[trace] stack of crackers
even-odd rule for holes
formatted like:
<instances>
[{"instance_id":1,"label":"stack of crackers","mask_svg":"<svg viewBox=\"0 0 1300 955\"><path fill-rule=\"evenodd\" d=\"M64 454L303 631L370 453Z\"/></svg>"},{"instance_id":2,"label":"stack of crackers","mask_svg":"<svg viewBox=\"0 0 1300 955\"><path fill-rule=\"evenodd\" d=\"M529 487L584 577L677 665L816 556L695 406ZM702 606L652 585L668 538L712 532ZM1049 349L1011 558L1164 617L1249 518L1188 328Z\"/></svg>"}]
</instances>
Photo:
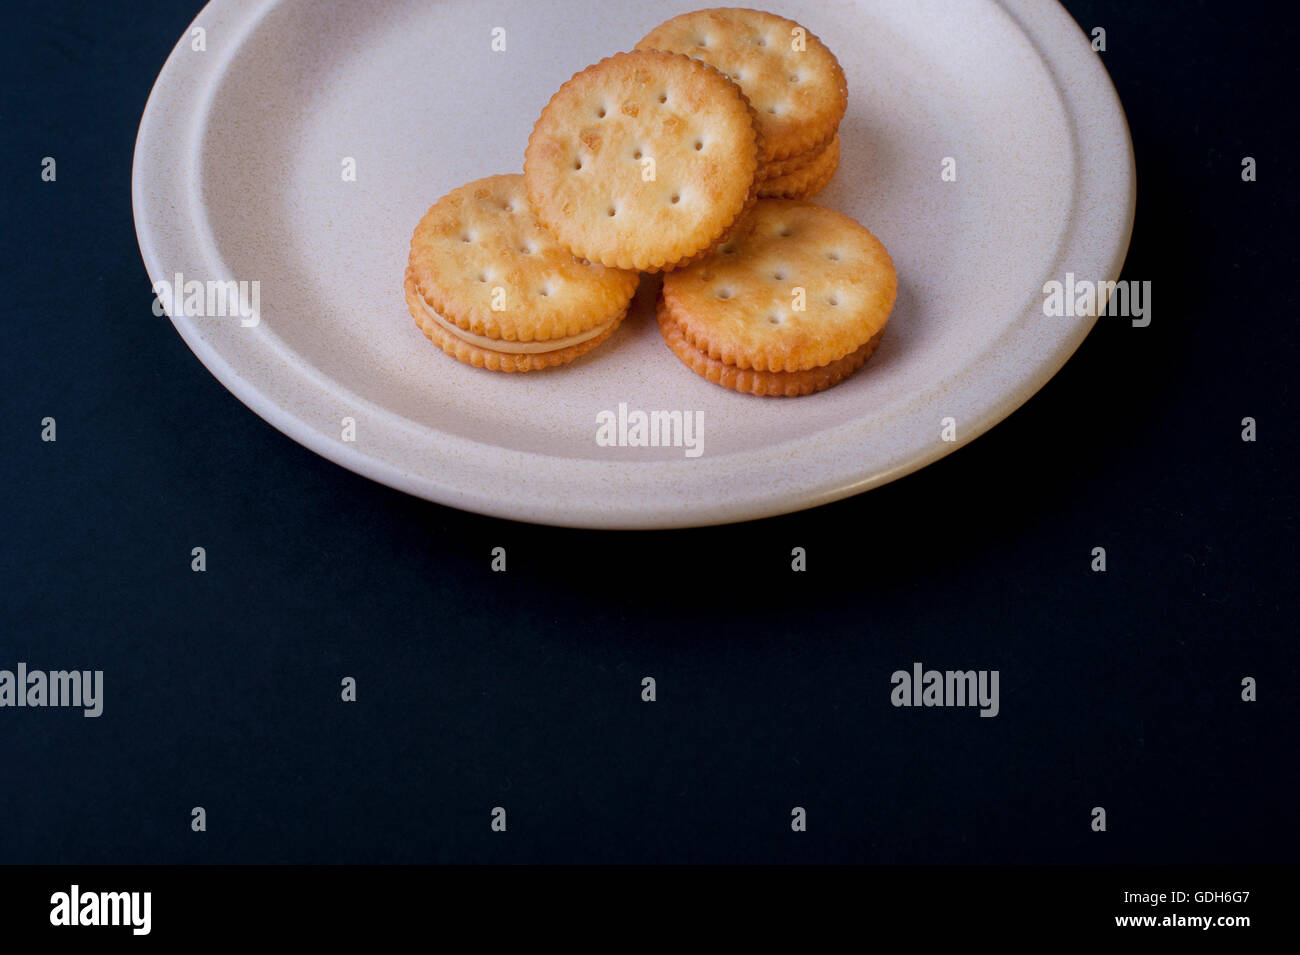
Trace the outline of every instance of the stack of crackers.
<instances>
[{"instance_id":1,"label":"stack of crackers","mask_svg":"<svg viewBox=\"0 0 1300 955\"><path fill-rule=\"evenodd\" d=\"M431 208L415 228L405 280L406 301L420 329L445 352L467 364L499 371L530 371L568 363L606 342L625 317L642 273L664 273L657 318L665 343L688 367L716 384L749 394L795 396L824 390L860 368L879 342L896 297L896 273L887 251L869 231L849 217L807 201L828 184L839 162L838 127L848 105L844 74L836 58L818 38L794 21L756 10L712 9L677 16L651 31L631 52L615 54L578 73L555 93L537 121L526 148L523 174L492 176L455 189Z\"/></svg>"}]
</instances>

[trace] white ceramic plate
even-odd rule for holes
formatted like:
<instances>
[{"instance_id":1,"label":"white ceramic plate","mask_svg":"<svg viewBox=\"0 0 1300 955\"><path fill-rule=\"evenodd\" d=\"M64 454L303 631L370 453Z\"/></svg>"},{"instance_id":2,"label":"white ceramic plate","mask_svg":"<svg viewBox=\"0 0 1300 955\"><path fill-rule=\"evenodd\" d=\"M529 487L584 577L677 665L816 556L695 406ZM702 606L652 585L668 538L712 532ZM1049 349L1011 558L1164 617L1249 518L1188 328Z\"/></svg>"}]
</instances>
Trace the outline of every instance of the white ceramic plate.
<instances>
[{"instance_id":1,"label":"white ceramic plate","mask_svg":"<svg viewBox=\"0 0 1300 955\"><path fill-rule=\"evenodd\" d=\"M666 349L655 326L645 280L637 308L610 342L568 367L524 375L494 374L450 360L423 337L407 313L400 288L411 229L429 205L457 185L489 174L518 171L533 122L554 90L577 70L635 42L663 19L693 7L683 2L480 0L214 0L201 13L167 60L144 111L131 183L138 237L150 280L258 281L261 321L249 328L236 317L173 317L173 324L206 367L245 404L297 441L338 464L412 494L472 511L541 523L604 527L661 527L729 522L791 511L855 494L918 469L982 433L1023 403L1065 363L1096 319L1044 317L1042 285L1069 272L1096 281L1116 278L1127 249L1136 201L1132 149L1122 109L1098 55L1070 16L1053 0L782 0L770 7L821 35L844 65L850 92L839 174L817 201L851 214L883 239L898 267L901 291L883 343L861 373L823 394L797 399L764 399L731 393L696 376ZM600 447L596 417L621 405L631 410L702 412L703 454L688 458L684 448ZM941 440L942 419L955 420L956 441ZM946 156L956 160L956 182L940 177ZM355 440L343 440L345 417L355 421ZM343 180L347 158L355 161L355 181Z\"/></svg>"}]
</instances>

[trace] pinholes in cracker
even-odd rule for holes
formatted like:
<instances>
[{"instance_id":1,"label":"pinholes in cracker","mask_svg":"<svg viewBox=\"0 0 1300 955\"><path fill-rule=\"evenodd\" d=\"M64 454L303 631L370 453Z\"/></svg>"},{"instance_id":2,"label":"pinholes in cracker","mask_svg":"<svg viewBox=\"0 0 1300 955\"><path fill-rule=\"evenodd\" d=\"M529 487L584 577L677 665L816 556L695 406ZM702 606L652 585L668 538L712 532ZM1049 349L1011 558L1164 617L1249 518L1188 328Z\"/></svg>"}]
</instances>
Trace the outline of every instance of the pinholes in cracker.
<instances>
[{"instance_id":1,"label":"pinholes in cracker","mask_svg":"<svg viewBox=\"0 0 1300 955\"><path fill-rule=\"evenodd\" d=\"M896 297L897 279L891 257L877 238L850 217L805 201L766 199L756 203L745 235L723 243L713 255L665 276L662 294L665 308L684 339L697 351L727 366L758 371L799 372L830 365L864 347L884 329Z\"/></svg>"},{"instance_id":2,"label":"pinholes in cracker","mask_svg":"<svg viewBox=\"0 0 1300 955\"><path fill-rule=\"evenodd\" d=\"M713 8L679 15L658 26L637 44L637 49L674 51L707 62L739 83L758 115L762 146L761 162L781 160L813 149L831 138L847 108L847 88L844 73L836 58L821 40L795 21L760 11L747 9Z\"/></svg>"},{"instance_id":3,"label":"pinholes in cracker","mask_svg":"<svg viewBox=\"0 0 1300 955\"><path fill-rule=\"evenodd\" d=\"M635 52L614 55L573 76L551 99L535 125L524 158L525 187L538 218L576 256L617 268L645 270L667 269L709 247L730 230L752 196L758 162L758 138L753 113L739 88L715 69L688 57L665 52Z\"/></svg>"},{"instance_id":4,"label":"pinholes in cracker","mask_svg":"<svg viewBox=\"0 0 1300 955\"><path fill-rule=\"evenodd\" d=\"M448 353L468 363L500 370L530 370L569 361L607 339L624 315L639 282L636 274L578 260L538 223L526 198L522 174L490 176L453 190L428 210L413 232L405 284L408 308L425 334Z\"/></svg>"}]
</instances>

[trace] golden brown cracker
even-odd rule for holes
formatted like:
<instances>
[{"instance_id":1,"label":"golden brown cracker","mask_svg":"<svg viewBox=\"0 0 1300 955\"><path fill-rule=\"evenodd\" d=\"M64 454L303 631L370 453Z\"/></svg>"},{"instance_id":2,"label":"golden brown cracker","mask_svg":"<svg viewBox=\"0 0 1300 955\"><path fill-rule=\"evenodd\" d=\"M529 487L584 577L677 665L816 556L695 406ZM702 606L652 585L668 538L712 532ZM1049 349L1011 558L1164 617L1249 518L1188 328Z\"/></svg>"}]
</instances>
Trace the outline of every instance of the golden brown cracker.
<instances>
[{"instance_id":1,"label":"golden brown cracker","mask_svg":"<svg viewBox=\"0 0 1300 955\"><path fill-rule=\"evenodd\" d=\"M762 11L733 8L714 8L678 15L655 28L637 44L637 50L664 50L685 54L713 65L738 83L759 115L763 162L784 159L810 150L832 137L847 108L847 86L843 71L835 56L818 37L794 21Z\"/></svg>"},{"instance_id":2,"label":"golden brown cracker","mask_svg":"<svg viewBox=\"0 0 1300 955\"><path fill-rule=\"evenodd\" d=\"M661 333L669 347L683 363L710 382L739 392L767 397L798 397L821 391L837 384L862 367L874 351L883 335L883 329L856 350L837 360L819 367L800 371L761 371L725 364L701 351L691 344L661 298L656 311Z\"/></svg>"},{"instance_id":3,"label":"golden brown cracker","mask_svg":"<svg viewBox=\"0 0 1300 955\"><path fill-rule=\"evenodd\" d=\"M757 171L759 141L752 110L737 85L704 63L673 53L646 51L616 54L574 75L551 99L535 125L525 155L525 185L538 218L574 255L615 268L646 270L667 268L709 247L732 228L748 201Z\"/></svg>"},{"instance_id":4,"label":"golden brown cracker","mask_svg":"<svg viewBox=\"0 0 1300 955\"><path fill-rule=\"evenodd\" d=\"M597 347L611 336L626 315L626 308L609 322L607 327L595 337L578 344L552 351L533 354L506 353L472 344L455 335L434 320L423 297L418 290L412 269L408 268L404 285L405 297L409 310L417 325L430 340L449 356L472 366L502 372L528 372L569 363Z\"/></svg>"},{"instance_id":5,"label":"golden brown cracker","mask_svg":"<svg viewBox=\"0 0 1300 955\"><path fill-rule=\"evenodd\" d=\"M573 336L604 324L627 307L639 283L637 274L576 260L537 220L527 200L521 174L490 176L455 189L430 208L416 226L411 240L409 264L418 291L437 314L470 334L513 342L534 342Z\"/></svg>"},{"instance_id":6,"label":"golden brown cracker","mask_svg":"<svg viewBox=\"0 0 1300 955\"><path fill-rule=\"evenodd\" d=\"M721 244L713 255L664 276L664 301L688 342L709 357L741 369L788 372L808 370L830 364L858 350L885 326L897 295L897 275L887 250L874 235L848 216L803 200L761 199L750 214L745 234Z\"/></svg>"}]
</instances>

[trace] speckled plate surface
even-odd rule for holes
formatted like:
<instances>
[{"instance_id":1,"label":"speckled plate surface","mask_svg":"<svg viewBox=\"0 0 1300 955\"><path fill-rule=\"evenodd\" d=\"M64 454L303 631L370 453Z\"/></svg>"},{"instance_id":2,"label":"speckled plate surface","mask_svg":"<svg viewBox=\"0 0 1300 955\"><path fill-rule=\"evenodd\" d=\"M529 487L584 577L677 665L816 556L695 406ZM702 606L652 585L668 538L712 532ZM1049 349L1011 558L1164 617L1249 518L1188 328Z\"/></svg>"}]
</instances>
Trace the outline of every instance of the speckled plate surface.
<instances>
[{"instance_id":1,"label":"speckled plate surface","mask_svg":"<svg viewBox=\"0 0 1300 955\"><path fill-rule=\"evenodd\" d=\"M738 521L804 508L858 493L916 470L978 436L1023 403L1065 363L1097 319L1044 317L1043 283L1073 274L1099 281L1116 278L1127 249L1136 197L1131 142L1122 109L1099 57L1072 18L1053 0L785 0L770 9L806 24L838 54L850 83L840 171L818 201L856 217L891 250L901 278L897 306L878 352L856 377L822 394L798 399L762 399L728 392L694 375L665 348L654 322L649 277L629 318L609 342L572 365L541 373L506 375L476 370L442 355L416 328L403 302L402 279L410 232L427 207L453 187L487 174L518 171L532 123L554 90L573 73L636 40L689 3L382 0L365 4L319 0L214 0L201 13L168 59L144 111L131 183L138 238L151 280L259 282L259 318L172 316L173 324L205 366L239 399L286 434L338 464L415 495L473 511L542 523L603 527L665 527ZM702 453L689 457L683 447L605 447L597 443L598 418L628 410L702 414ZM956 441L941 440L944 418L955 419ZM947 157L956 160L956 182L940 177Z\"/></svg>"}]
</instances>

